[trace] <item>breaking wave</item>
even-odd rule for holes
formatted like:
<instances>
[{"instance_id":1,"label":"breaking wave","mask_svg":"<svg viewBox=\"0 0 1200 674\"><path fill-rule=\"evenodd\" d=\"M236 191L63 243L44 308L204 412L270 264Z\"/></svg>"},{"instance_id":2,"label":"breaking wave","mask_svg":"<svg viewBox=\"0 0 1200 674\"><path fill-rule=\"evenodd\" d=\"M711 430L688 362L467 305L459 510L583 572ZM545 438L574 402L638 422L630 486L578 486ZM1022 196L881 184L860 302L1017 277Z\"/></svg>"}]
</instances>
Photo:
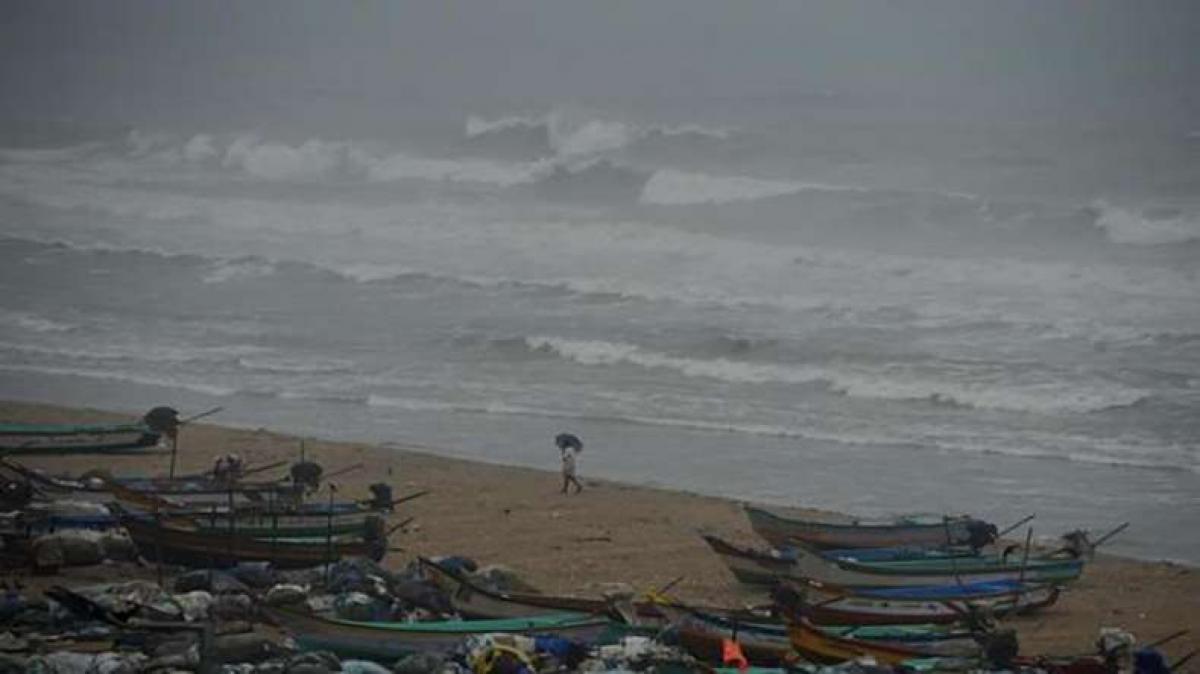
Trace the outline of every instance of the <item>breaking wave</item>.
<instances>
[{"instance_id":1,"label":"breaking wave","mask_svg":"<svg viewBox=\"0 0 1200 674\"><path fill-rule=\"evenodd\" d=\"M178 378L136 374L125 371L116 371L81 368L50 367L0 364L0 370L43 375L76 377L130 383L134 384L170 388L189 391L217 397L231 396L239 392L238 388L200 383L193 378Z\"/></svg>"},{"instance_id":2,"label":"breaking wave","mask_svg":"<svg viewBox=\"0 0 1200 674\"><path fill-rule=\"evenodd\" d=\"M71 324L50 319L36 314L25 312L4 310L0 309L0 323L15 325L24 330L39 333L56 333L74 330L77 326Z\"/></svg>"},{"instance_id":3,"label":"breaking wave","mask_svg":"<svg viewBox=\"0 0 1200 674\"><path fill-rule=\"evenodd\" d=\"M530 351L550 354L587 366L632 365L648 369L668 369L689 377L702 377L734 384L778 384L793 385L820 384L830 392L854 398L906 401L1013 412L1040 413L1089 413L1135 403L1149 394L1145 391L1114 385L1102 386L1098 383L1074 387L1060 383L1027 383L953 382L912 373L899 368L839 367L748 362L724 358L701 359L656 352L629 343L564 339L556 337L534 336L525 339Z\"/></svg>"},{"instance_id":4,"label":"breaking wave","mask_svg":"<svg viewBox=\"0 0 1200 674\"><path fill-rule=\"evenodd\" d=\"M772 180L738 176L719 176L662 169L655 172L646 184L640 200L646 204L667 205L715 204L754 200L811 191L826 192L868 192L867 188L852 186Z\"/></svg>"},{"instance_id":5,"label":"breaking wave","mask_svg":"<svg viewBox=\"0 0 1200 674\"><path fill-rule=\"evenodd\" d=\"M202 280L205 284L215 284L238 280L245 280L264 277L275 273L276 269L274 263L258 258L243 258L234 260L218 261L211 270Z\"/></svg>"},{"instance_id":6,"label":"breaking wave","mask_svg":"<svg viewBox=\"0 0 1200 674\"><path fill-rule=\"evenodd\" d=\"M563 163L555 163L549 170L538 177L531 187L534 194L546 199L579 202L632 203L638 200L650 177L649 172L619 165L605 158L571 166Z\"/></svg>"},{"instance_id":7,"label":"breaking wave","mask_svg":"<svg viewBox=\"0 0 1200 674\"><path fill-rule=\"evenodd\" d=\"M513 116L489 119L478 116L468 116L465 132L469 147L528 157L540 157L550 155L561 157L590 156L627 149L640 142L655 146L673 143L710 143L730 139L735 133L728 129L707 127L695 124L673 125L641 125L619 121L582 117L561 111L555 111L541 116Z\"/></svg>"},{"instance_id":8,"label":"breaking wave","mask_svg":"<svg viewBox=\"0 0 1200 674\"><path fill-rule=\"evenodd\" d=\"M1099 201L1094 206L1098 213L1095 223L1113 243L1133 245L1150 246L1196 242L1200 242L1200 216L1195 215L1189 216L1177 211L1154 217L1110 205Z\"/></svg>"}]
</instances>

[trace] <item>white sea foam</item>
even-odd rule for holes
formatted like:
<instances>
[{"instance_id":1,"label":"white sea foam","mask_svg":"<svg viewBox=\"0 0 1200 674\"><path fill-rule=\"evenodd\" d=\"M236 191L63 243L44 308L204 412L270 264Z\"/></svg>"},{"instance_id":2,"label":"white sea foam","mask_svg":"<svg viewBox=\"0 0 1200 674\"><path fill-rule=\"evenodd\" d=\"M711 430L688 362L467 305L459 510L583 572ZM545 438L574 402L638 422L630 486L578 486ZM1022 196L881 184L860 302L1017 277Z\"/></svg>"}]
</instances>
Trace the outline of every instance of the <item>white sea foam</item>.
<instances>
[{"instance_id":1,"label":"white sea foam","mask_svg":"<svg viewBox=\"0 0 1200 674\"><path fill-rule=\"evenodd\" d=\"M85 347L68 345L52 345L17 342L0 342L0 349L47 356L57 359L69 359L91 361L124 361L179 365L191 363L217 363L270 352L266 347L232 344L217 346L189 346L140 343L127 340L106 344L93 339Z\"/></svg>"},{"instance_id":2,"label":"white sea foam","mask_svg":"<svg viewBox=\"0 0 1200 674\"><path fill-rule=\"evenodd\" d=\"M401 154L393 154L377 157L368 154L360 153L354 155L354 160L365 168L369 179L376 182L392 182L409 179L418 179L470 183L479 183L508 186L531 182L539 172L545 170L541 162L519 163L508 163L479 159L436 159L417 157Z\"/></svg>"},{"instance_id":3,"label":"white sea foam","mask_svg":"<svg viewBox=\"0 0 1200 674\"><path fill-rule=\"evenodd\" d=\"M315 139L308 140L298 146L291 146L281 143L264 142L253 136L241 136L233 141L225 150L222 162L225 166L237 167L256 177L268 180L316 180L330 176L345 168L347 161L347 146L343 143L333 143Z\"/></svg>"},{"instance_id":4,"label":"white sea foam","mask_svg":"<svg viewBox=\"0 0 1200 674\"><path fill-rule=\"evenodd\" d=\"M290 374L320 374L343 373L353 371L353 361L337 358L307 357L300 357L269 355L238 358L238 362L240 366L248 370L271 373Z\"/></svg>"},{"instance_id":5,"label":"white sea foam","mask_svg":"<svg viewBox=\"0 0 1200 674\"><path fill-rule=\"evenodd\" d=\"M1100 213L1096 223L1114 243L1136 245L1161 245L1200 241L1200 216L1186 216L1182 214L1166 218L1150 218L1125 209L1098 202L1096 206Z\"/></svg>"},{"instance_id":6,"label":"white sea foam","mask_svg":"<svg viewBox=\"0 0 1200 674\"><path fill-rule=\"evenodd\" d=\"M641 201L648 204L663 205L677 205L736 202L754 200L783 195L812 191L861 192L867 189L862 187L761 179L743 176L720 176L663 169L655 172L648 182L642 194Z\"/></svg>"},{"instance_id":7,"label":"white sea foam","mask_svg":"<svg viewBox=\"0 0 1200 674\"><path fill-rule=\"evenodd\" d=\"M698 124L666 125L639 125L621 121L604 119L556 110L541 116L508 116L490 120L479 116L468 116L464 133L469 139L516 130L523 132L542 129L553 153L561 157L595 155L624 149L645 138L657 135L663 137L680 139L695 136L716 140L727 140L733 133L731 129L706 127Z\"/></svg>"},{"instance_id":8,"label":"white sea foam","mask_svg":"<svg viewBox=\"0 0 1200 674\"><path fill-rule=\"evenodd\" d=\"M648 350L632 344L597 340L574 340L548 336L532 336L525 339L531 351L551 353L586 366L632 365L649 369L668 369L689 377L702 377L738 384L800 384L821 383L831 391L855 398L909 401L1018 412L1047 413L1086 413L1134 403L1148 395L1147 391L1093 381L1072 385L1059 381L1014 381L1004 382L972 381L964 374L948 371L939 376L916 373L899 366L882 368L848 364L836 366L750 362L723 358L706 359L672 355Z\"/></svg>"},{"instance_id":9,"label":"white sea foam","mask_svg":"<svg viewBox=\"0 0 1200 674\"><path fill-rule=\"evenodd\" d=\"M276 269L274 264L265 260L256 258L218 261L209 273L204 276L203 282L207 284L215 284L238 280L245 280L267 276L273 274Z\"/></svg>"},{"instance_id":10,"label":"white sea foam","mask_svg":"<svg viewBox=\"0 0 1200 674\"><path fill-rule=\"evenodd\" d=\"M36 314L18 311L12 311L0 309L0 322L15 325L24 330L39 333L51 333L66 332L75 329L76 325L50 319Z\"/></svg>"},{"instance_id":11,"label":"white sea foam","mask_svg":"<svg viewBox=\"0 0 1200 674\"><path fill-rule=\"evenodd\" d=\"M239 392L237 388L199 382L192 378L185 379L150 375L136 374L125 371L113 371L84 368L71 368L47 366L35 366L0 364L0 370L43 375L77 377L129 383L190 391L217 397L229 396Z\"/></svg>"}]
</instances>

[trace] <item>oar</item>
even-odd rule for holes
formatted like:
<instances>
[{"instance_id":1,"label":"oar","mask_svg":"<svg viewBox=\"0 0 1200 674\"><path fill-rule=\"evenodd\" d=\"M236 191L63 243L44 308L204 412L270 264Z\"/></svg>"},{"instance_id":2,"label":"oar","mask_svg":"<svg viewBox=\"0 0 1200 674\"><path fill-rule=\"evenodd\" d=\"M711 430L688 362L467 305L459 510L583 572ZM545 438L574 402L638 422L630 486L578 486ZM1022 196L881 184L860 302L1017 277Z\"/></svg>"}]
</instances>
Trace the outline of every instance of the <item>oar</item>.
<instances>
[{"instance_id":1,"label":"oar","mask_svg":"<svg viewBox=\"0 0 1200 674\"><path fill-rule=\"evenodd\" d=\"M266 471L286 465L289 463L285 460L283 460L248 469L242 470L242 477L248 475Z\"/></svg>"},{"instance_id":2,"label":"oar","mask_svg":"<svg viewBox=\"0 0 1200 674\"><path fill-rule=\"evenodd\" d=\"M327 481L335 477L363 468L364 464L360 462L343 468L324 476L323 479Z\"/></svg>"},{"instance_id":3,"label":"oar","mask_svg":"<svg viewBox=\"0 0 1200 674\"><path fill-rule=\"evenodd\" d=\"M1179 674L1181 671L1181 667L1195 656L1200 653L1200 649L1192 651L1169 665L1168 670Z\"/></svg>"},{"instance_id":4,"label":"oar","mask_svg":"<svg viewBox=\"0 0 1200 674\"><path fill-rule=\"evenodd\" d=\"M1125 522L1110 531L1101 537L1091 546L1093 550L1109 540L1130 526L1130 522Z\"/></svg>"},{"instance_id":5,"label":"oar","mask_svg":"<svg viewBox=\"0 0 1200 674\"><path fill-rule=\"evenodd\" d=\"M217 413L223 410L223 407L219 406L209 410L192 416L179 421L177 425L183 425Z\"/></svg>"},{"instance_id":6,"label":"oar","mask_svg":"<svg viewBox=\"0 0 1200 674\"><path fill-rule=\"evenodd\" d=\"M997 533L997 538L1000 538L1026 523L1035 519L1036 513L1029 515L1010 526Z\"/></svg>"},{"instance_id":7,"label":"oar","mask_svg":"<svg viewBox=\"0 0 1200 674\"><path fill-rule=\"evenodd\" d=\"M429 489L423 491L417 492L392 501L389 505L394 508L396 506L406 502L411 501L424 496L430 493Z\"/></svg>"},{"instance_id":8,"label":"oar","mask_svg":"<svg viewBox=\"0 0 1200 674\"><path fill-rule=\"evenodd\" d=\"M409 517L403 521L389 528L385 533L384 539L388 538L391 534L407 525L413 521L416 517Z\"/></svg>"},{"instance_id":9,"label":"oar","mask_svg":"<svg viewBox=\"0 0 1200 674\"><path fill-rule=\"evenodd\" d=\"M661 596L665 596L666 593L685 579L685 575L680 575L667 583L658 589L654 591L655 595Z\"/></svg>"},{"instance_id":10,"label":"oar","mask_svg":"<svg viewBox=\"0 0 1200 674\"><path fill-rule=\"evenodd\" d=\"M1190 632L1190 629L1184 629L1159 639L1149 644L1147 644L1142 648L1151 648L1158 647Z\"/></svg>"}]
</instances>

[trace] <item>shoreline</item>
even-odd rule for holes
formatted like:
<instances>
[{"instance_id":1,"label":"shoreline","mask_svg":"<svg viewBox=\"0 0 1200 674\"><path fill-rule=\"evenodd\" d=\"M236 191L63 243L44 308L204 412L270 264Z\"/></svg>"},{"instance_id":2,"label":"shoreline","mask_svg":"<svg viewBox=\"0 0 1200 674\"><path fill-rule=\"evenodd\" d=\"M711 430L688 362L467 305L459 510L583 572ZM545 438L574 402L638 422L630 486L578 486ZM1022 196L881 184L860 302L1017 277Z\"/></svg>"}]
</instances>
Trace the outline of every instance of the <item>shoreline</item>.
<instances>
[{"instance_id":1,"label":"shoreline","mask_svg":"<svg viewBox=\"0 0 1200 674\"><path fill-rule=\"evenodd\" d=\"M739 606L762 596L739 586L718 558L705 547L697 532L712 532L739 544L766 547L752 532L736 500L676 489L589 478L587 453L580 469L586 490L579 496L561 496L556 456L547 447L547 470L440 455L435 447L394 443L371 444L300 437L276 431L215 425L206 421L188 426L181 434L178 470L184 472L208 469L217 455L237 451L250 466L295 459L303 440L306 455L322 464L327 473L361 462L363 468L334 478L342 497L366 496L367 484L383 481L392 485L395 499L423 489L431 493L400 507L392 522L415 516L414 523L391 539L403 552L389 554L384 565L394 568L407 564L417 555L462 554L484 565L499 564L514 570L522 579L547 592L597 595L614 584L624 584L639 592L684 577L674 590L684 600ZM1009 621L1020 633L1023 653L1073 653L1090 651L1101 626L1123 626L1145 643L1200 623L1200 573L1195 566L1101 554L1086 568L1082 579L1069 588L1057 605L1043 612ZM30 455L13 457L34 468L77 474L102 464L117 474L166 474L170 452L120 455ZM136 418L142 414L0 400L0 419L15 421L102 421ZM1165 646L1168 657L1178 657L1200 646L1200 634L1194 632Z\"/></svg>"}]
</instances>

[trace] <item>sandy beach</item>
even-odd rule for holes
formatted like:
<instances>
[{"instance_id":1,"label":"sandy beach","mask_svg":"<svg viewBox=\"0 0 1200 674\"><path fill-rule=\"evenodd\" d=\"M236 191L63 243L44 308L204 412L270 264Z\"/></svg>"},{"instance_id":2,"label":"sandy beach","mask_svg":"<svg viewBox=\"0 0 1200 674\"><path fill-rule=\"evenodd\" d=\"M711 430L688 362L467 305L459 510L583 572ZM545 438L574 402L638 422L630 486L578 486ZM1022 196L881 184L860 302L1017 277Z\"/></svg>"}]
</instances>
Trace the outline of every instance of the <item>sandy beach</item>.
<instances>
[{"instance_id":1,"label":"sandy beach","mask_svg":"<svg viewBox=\"0 0 1200 674\"><path fill-rule=\"evenodd\" d=\"M393 535L392 544L404 550L389 554L385 565L400 568L418 555L462 554L485 564L503 564L545 592L597 595L608 583L625 583L637 590L650 589L682 577L673 592L685 600L737 605L758 598L743 590L696 533L712 532L741 543L762 546L733 500L589 479L588 466L605 461L602 453L583 452L579 468L586 488L581 495L561 496L556 452L547 437L545 471L444 458L431 448L369 445L304 438L305 453L331 471L362 464L334 479L340 497L365 497L368 483L390 482L397 497L426 489L430 494L400 507L392 522L414 517L412 524ZM1090 653L1100 626L1123 627L1146 643L1190 627L1191 633L1163 647L1172 660L1200 647L1200 575L1195 568L1164 562L1149 562L1099 555L1055 606L1036 615L1010 621L1020 632L1022 653ZM236 429L196 422L180 434L179 472L206 471L218 455L236 451L252 466L298 458L302 439L274 431ZM75 474L102 466L119 475L154 475L168 472L169 453L108 456L21 456L22 463L51 472ZM0 421L53 422L125 420L138 415L8 402L0 404Z\"/></svg>"}]
</instances>

